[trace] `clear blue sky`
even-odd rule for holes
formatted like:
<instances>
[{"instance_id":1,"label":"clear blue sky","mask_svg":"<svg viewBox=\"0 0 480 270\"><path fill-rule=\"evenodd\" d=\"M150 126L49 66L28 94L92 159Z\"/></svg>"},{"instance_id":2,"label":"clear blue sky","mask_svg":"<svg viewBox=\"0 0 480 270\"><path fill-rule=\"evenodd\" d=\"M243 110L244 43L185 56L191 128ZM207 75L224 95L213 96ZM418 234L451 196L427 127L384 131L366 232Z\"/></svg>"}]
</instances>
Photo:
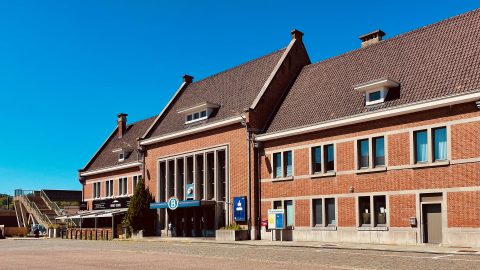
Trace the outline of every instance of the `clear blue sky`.
<instances>
[{"instance_id":1,"label":"clear blue sky","mask_svg":"<svg viewBox=\"0 0 480 270\"><path fill-rule=\"evenodd\" d=\"M286 46L290 39L290 29L297 28L305 33L304 40L311 58L315 62L359 47L358 35L380 28L387 33L386 38L477 8L477 1L350 1L306 2L298 0L289 2L276 0L265 1L210 1L39 1L0 0L0 192L13 193L14 188L33 189L80 189L76 171L84 166L115 126L117 112L129 113L128 122L136 121L155 115L161 111L181 82L181 74L188 73L200 79Z\"/></svg>"}]
</instances>

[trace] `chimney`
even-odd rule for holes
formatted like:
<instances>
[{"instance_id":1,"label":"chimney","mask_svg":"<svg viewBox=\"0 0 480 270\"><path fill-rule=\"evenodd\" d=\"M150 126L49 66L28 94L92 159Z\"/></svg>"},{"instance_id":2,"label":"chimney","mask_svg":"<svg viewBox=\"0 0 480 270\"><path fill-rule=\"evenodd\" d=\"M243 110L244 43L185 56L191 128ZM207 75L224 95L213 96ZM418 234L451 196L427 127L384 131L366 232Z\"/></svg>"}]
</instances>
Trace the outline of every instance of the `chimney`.
<instances>
[{"instance_id":1,"label":"chimney","mask_svg":"<svg viewBox=\"0 0 480 270\"><path fill-rule=\"evenodd\" d=\"M358 38L362 41L361 46L361 48L363 48L376 43L380 42L385 34L382 30L379 29L361 36Z\"/></svg>"},{"instance_id":2,"label":"chimney","mask_svg":"<svg viewBox=\"0 0 480 270\"><path fill-rule=\"evenodd\" d=\"M193 76L191 76L186 74L184 75L183 76L184 82L188 84L192 83L193 79Z\"/></svg>"},{"instance_id":3,"label":"chimney","mask_svg":"<svg viewBox=\"0 0 480 270\"><path fill-rule=\"evenodd\" d=\"M117 132L119 140L121 138L122 138L125 133L126 129L127 122L127 118L125 118L129 115L123 113L120 113L116 116L118 116L117 121L117 127L118 125Z\"/></svg>"},{"instance_id":4,"label":"chimney","mask_svg":"<svg viewBox=\"0 0 480 270\"><path fill-rule=\"evenodd\" d=\"M300 31L296 29L294 29L291 31L292 39L300 40L301 41L304 34Z\"/></svg>"}]
</instances>

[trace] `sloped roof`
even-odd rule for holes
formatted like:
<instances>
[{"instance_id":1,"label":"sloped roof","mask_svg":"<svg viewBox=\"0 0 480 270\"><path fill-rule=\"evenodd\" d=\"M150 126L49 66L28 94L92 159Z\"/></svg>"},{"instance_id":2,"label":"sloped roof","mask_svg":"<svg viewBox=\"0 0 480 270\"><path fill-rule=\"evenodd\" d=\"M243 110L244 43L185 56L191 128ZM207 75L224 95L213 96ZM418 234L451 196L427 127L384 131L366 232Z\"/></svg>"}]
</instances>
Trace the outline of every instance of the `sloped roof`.
<instances>
[{"instance_id":1,"label":"sloped roof","mask_svg":"<svg viewBox=\"0 0 480 270\"><path fill-rule=\"evenodd\" d=\"M261 57L225 71L190 84L181 92L178 95L175 102L173 102L171 108L168 108L162 118L150 132L148 138L167 134L192 128L227 119L239 115L248 109L280 59L285 49L282 49L262 57ZM214 112L210 118L206 120L186 125L185 122L185 115L177 112L177 110L187 108L201 104L206 102L221 105Z\"/></svg>"},{"instance_id":2,"label":"sloped roof","mask_svg":"<svg viewBox=\"0 0 480 270\"><path fill-rule=\"evenodd\" d=\"M269 126L266 133L273 133L297 128L377 110L445 96L469 92L480 89L480 9L472 11L356 50L304 67ZM382 104L365 106L364 94L353 89L355 85L375 80L385 77L400 83L400 88Z\"/></svg>"},{"instance_id":3,"label":"sloped roof","mask_svg":"<svg viewBox=\"0 0 480 270\"><path fill-rule=\"evenodd\" d=\"M118 138L116 130L115 130L97 153L82 171L87 171L100 169L128 163L138 161L137 138L141 137L157 117L150 117L150 118L136 122L127 125L125 133L122 138ZM133 150L122 162L118 162L118 154L112 151L120 148Z\"/></svg>"}]
</instances>

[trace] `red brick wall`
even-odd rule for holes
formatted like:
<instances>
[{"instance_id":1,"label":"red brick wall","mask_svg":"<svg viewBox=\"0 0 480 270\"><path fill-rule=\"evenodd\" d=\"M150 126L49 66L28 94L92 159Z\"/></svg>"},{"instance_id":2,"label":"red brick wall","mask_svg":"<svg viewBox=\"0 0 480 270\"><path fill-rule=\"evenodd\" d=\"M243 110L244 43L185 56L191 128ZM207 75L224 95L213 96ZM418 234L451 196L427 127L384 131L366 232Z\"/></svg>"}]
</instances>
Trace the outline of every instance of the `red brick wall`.
<instances>
[{"instance_id":1,"label":"red brick wall","mask_svg":"<svg viewBox=\"0 0 480 270\"><path fill-rule=\"evenodd\" d=\"M354 143L352 140L351 142L347 142L339 143L336 144L336 155L337 165L336 170L339 171L350 170L354 170L354 161L355 163L354 154Z\"/></svg>"},{"instance_id":2,"label":"red brick wall","mask_svg":"<svg viewBox=\"0 0 480 270\"><path fill-rule=\"evenodd\" d=\"M480 227L480 191L474 191L470 192L451 192L447 193L447 200L448 208L447 206L448 216L448 227Z\"/></svg>"},{"instance_id":3,"label":"red brick wall","mask_svg":"<svg viewBox=\"0 0 480 270\"><path fill-rule=\"evenodd\" d=\"M355 199L354 197L350 197L346 198L344 197L340 197L342 198L338 198L338 226L345 227L355 227L356 225L356 214L355 216L356 210Z\"/></svg>"},{"instance_id":4,"label":"red brick wall","mask_svg":"<svg viewBox=\"0 0 480 270\"><path fill-rule=\"evenodd\" d=\"M480 122L474 122L472 123L468 123L456 125L452 126L451 130L452 144L452 159L461 159L474 158L479 156L480 150L479 138L480 130Z\"/></svg>"},{"instance_id":5,"label":"red brick wall","mask_svg":"<svg viewBox=\"0 0 480 270\"><path fill-rule=\"evenodd\" d=\"M261 220L267 220L268 218L268 209L271 209L272 207L272 203L270 202L262 202L261 205Z\"/></svg>"},{"instance_id":6,"label":"red brick wall","mask_svg":"<svg viewBox=\"0 0 480 270\"><path fill-rule=\"evenodd\" d=\"M406 165L410 164L410 147L411 149L409 138L409 132L404 132L406 133L394 134L388 136L388 166L393 166Z\"/></svg>"},{"instance_id":7,"label":"red brick wall","mask_svg":"<svg viewBox=\"0 0 480 270\"><path fill-rule=\"evenodd\" d=\"M297 175L306 175L310 174L309 171L309 149L305 148L306 149L299 149L294 151L294 166L295 166L294 170L294 174Z\"/></svg>"},{"instance_id":8,"label":"red brick wall","mask_svg":"<svg viewBox=\"0 0 480 270\"><path fill-rule=\"evenodd\" d=\"M416 217L416 198L415 194L403 194L401 195L393 195L389 196L389 207L391 208L386 210L389 211L390 225L392 227L410 227L410 222L409 217Z\"/></svg>"},{"instance_id":9,"label":"red brick wall","mask_svg":"<svg viewBox=\"0 0 480 270\"><path fill-rule=\"evenodd\" d=\"M310 226L310 216L311 214L310 209L310 205L309 200L295 200L295 226Z\"/></svg>"}]
</instances>

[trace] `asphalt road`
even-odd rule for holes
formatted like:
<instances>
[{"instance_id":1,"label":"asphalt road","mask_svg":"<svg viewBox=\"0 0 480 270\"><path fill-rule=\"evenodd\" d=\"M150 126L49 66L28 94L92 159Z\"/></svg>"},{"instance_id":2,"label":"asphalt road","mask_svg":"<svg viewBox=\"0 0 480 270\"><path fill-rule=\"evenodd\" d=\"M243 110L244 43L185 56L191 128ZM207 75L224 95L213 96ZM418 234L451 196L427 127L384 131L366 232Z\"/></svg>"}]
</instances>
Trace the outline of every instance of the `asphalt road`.
<instances>
[{"instance_id":1,"label":"asphalt road","mask_svg":"<svg viewBox=\"0 0 480 270\"><path fill-rule=\"evenodd\" d=\"M278 270L289 269L431 269L439 270L444 269L480 269L480 255L446 254L432 254L409 252L392 252L364 250L353 250L322 248L303 248L264 246L254 246L208 243L155 242L109 241L49 240L8 240L0 240L0 269L47 269L51 270L60 269L180 269L227 269L231 270L242 269L274 269Z\"/></svg>"}]
</instances>

